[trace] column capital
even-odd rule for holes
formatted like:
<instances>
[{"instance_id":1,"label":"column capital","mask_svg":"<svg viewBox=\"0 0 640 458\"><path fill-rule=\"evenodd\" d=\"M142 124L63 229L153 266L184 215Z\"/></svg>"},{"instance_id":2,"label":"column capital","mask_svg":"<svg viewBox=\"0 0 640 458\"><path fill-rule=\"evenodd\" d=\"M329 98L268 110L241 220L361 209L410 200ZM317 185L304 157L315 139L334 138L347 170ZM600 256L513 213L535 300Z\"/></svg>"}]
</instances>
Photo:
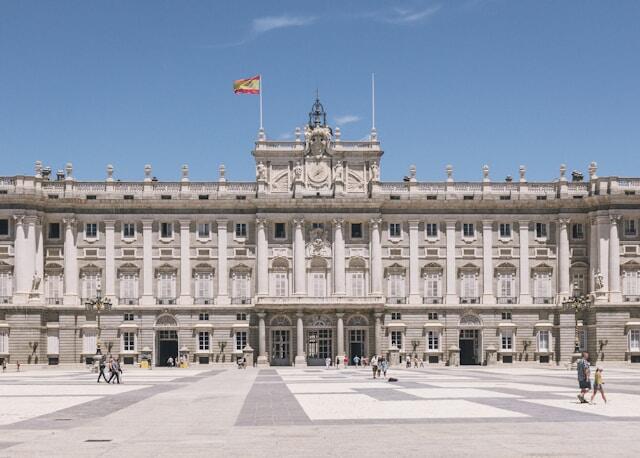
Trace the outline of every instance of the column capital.
<instances>
[{"instance_id":1,"label":"column capital","mask_svg":"<svg viewBox=\"0 0 640 458\"><path fill-rule=\"evenodd\" d=\"M266 218L262 217L258 217L257 219L256 217L256 224L259 228L263 228L267 225L268 221Z\"/></svg>"},{"instance_id":2,"label":"column capital","mask_svg":"<svg viewBox=\"0 0 640 458\"><path fill-rule=\"evenodd\" d=\"M409 227L409 229L418 229L420 221L418 220L410 220L408 221Z\"/></svg>"},{"instance_id":3,"label":"column capital","mask_svg":"<svg viewBox=\"0 0 640 458\"><path fill-rule=\"evenodd\" d=\"M380 224L382 223L382 218L380 217L373 217L375 218L371 218L369 222L370 222L372 228L378 229Z\"/></svg>"},{"instance_id":4,"label":"column capital","mask_svg":"<svg viewBox=\"0 0 640 458\"><path fill-rule=\"evenodd\" d=\"M334 228L338 229L339 227L340 229L343 227L344 223L344 219L342 218L334 218L333 220Z\"/></svg>"},{"instance_id":5,"label":"column capital","mask_svg":"<svg viewBox=\"0 0 640 458\"><path fill-rule=\"evenodd\" d=\"M141 221L144 229L152 229L152 226L154 221L151 219L144 219Z\"/></svg>"},{"instance_id":6,"label":"column capital","mask_svg":"<svg viewBox=\"0 0 640 458\"><path fill-rule=\"evenodd\" d=\"M297 313L296 311L296 317L300 319L302 319L304 317L304 313L302 311L298 311Z\"/></svg>"},{"instance_id":7,"label":"column capital","mask_svg":"<svg viewBox=\"0 0 640 458\"><path fill-rule=\"evenodd\" d=\"M185 219L180 219L179 222L181 231L182 230L187 230L190 228L191 220Z\"/></svg>"},{"instance_id":8,"label":"column capital","mask_svg":"<svg viewBox=\"0 0 640 458\"><path fill-rule=\"evenodd\" d=\"M73 228L77 221L75 217L65 217L67 218L63 218L63 223L64 223L66 228L69 229Z\"/></svg>"},{"instance_id":9,"label":"column capital","mask_svg":"<svg viewBox=\"0 0 640 458\"><path fill-rule=\"evenodd\" d=\"M219 227L224 225L225 229L228 222L228 220L227 219L218 219L217 218L216 223Z\"/></svg>"},{"instance_id":10,"label":"column capital","mask_svg":"<svg viewBox=\"0 0 640 458\"><path fill-rule=\"evenodd\" d=\"M105 229L114 229L116 220L105 220L103 221L105 225Z\"/></svg>"},{"instance_id":11,"label":"column capital","mask_svg":"<svg viewBox=\"0 0 640 458\"><path fill-rule=\"evenodd\" d=\"M571 222L570 218L566 217L560 217L558 220L559 223L561 227L567 227L565 226Z\"/></svg>"},{"instance_id":12,"label":"column capital","mask_svg":"<svg viewBox=\"0 0 640 458\"><path fill-rule=\"evenodd\" d=\"M24 221L25 216L23 215L13 215L13 219L14 219L16 225L22 225Z\"/></svg>"},{"instance_id":13,"label":"column capital","mask_svg":"<svg viewBox=\"0 0 640 458\"><path fill-rule=\"evenodd\" d=\"M345 313L343 312L337 312L336 315L338 319L342 319L344 317Z\"/></svg>"},{"instance_id":14,"label":"column capital","mask_svg":"<svg viewBox=\"0 0 640 458\"><path fill-rule=\"evenodd\" d=\"M493 226L494 220L482 220L482 223L483 229L491 229Z\"/></svg>"},{"instance_id":15,"label":"column capital","mask_svg":"<svg viewBox=\"0 0 640 458\"><path fill-rule=\"evenodd\" d=\"M528 230L530 222L530 220L522 219L523 220L518 220L519 228L521 230L525 229Z\"/></svg>"},{"instance_id":16,"label":"column capital","mask_svg":"<svg viewBox=\"0 0 640 458\"><path fill-rule=\"evenodd\" d=\"M445 220L446 229L451 229L455 230L456 225L457 221L455 220Z\"/></svg>"},{"instance_id":17,"label":"column capital","mask_svg":"<svg viewBox=\"0 0 640 458\"><path fill-rule=\"evenodd\" d=\"M303 227L304 223L304 218L302 217L294 217L293 220L293 222L296 228L300 228Z\"/></svg>"},{"instance_id":18,"label":"column capital","mask_svg":"<svg viewBox=\"0 0 640 458\"><path fill-rule=\"evenodd\" d=\"M617 225L620 221L622 218L622 216L618 214L613 214L611 215L610 216L610 223L613 225Z\"/></svg>"}]
</instances>

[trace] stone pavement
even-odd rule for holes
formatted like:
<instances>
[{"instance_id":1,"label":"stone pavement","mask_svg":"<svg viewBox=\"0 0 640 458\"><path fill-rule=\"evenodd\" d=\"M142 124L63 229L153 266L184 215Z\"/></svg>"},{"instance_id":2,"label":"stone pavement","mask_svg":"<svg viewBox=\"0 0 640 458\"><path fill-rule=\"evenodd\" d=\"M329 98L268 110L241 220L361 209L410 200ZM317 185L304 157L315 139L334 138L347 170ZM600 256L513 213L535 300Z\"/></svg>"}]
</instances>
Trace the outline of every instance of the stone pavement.
<instances>
[{"instance_id":1,"label":"stone pavement","mask_svg":"<svg viewBox=\"0 0 640 458\"><path fill-rule=\"evenodd\" d=\"M503 456L542 455L632 456L637 448L636 434L640 429L640 388L637 383L640 370L628 368L605 368L606 391L612 402L581 405L577 403L574 371L539 368L456 368L396 369L389 372L400 381L373 380L369 369L327 369L310 367L237 370L233 368L128 370L121 385L96 384L96 375L78 370L50 369L0 375L0 456L200 456L364 456L372 453L390 453L395 456L442 455L450 456L483 455Z\"/></svg>"}]
</instances>

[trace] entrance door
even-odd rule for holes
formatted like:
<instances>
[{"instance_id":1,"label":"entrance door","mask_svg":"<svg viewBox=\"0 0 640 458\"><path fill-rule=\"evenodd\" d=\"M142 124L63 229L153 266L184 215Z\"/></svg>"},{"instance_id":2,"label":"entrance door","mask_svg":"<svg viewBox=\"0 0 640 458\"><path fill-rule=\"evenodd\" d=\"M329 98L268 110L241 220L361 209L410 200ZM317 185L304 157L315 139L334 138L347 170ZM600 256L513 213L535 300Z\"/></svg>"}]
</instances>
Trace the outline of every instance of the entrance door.
<instances>
[{"instance_id":1,"label":"entrance door","mask_svg":"<svg viewBox=\"0 0 640 458\"><path fill-rule=\"evenodd\" d=\"M464 329L460 331L459 345L460 351L460 365L480 365L479 350L479 330L475 329Z\"/></svg>"},{"instance_id":2,"label":"entrance door","mask_svg":"<svg viewBox=\"0 0 640 458\"><path fill-rule=\"evenodd\" d=\"M307 330L307 364L311 366L324 365L327 357L331 358L333 361L332 342L332 329L320 329L316 330Z\"/></svg>"},{"instance_id":3,"label":"entrance door","mask_svg":"<svg viewBox=\"0 0 640 458\"><path fill-rule=\"evenodd\" d=\"M278 366L285 366L290 364L290 330L272 330L271 364Z\"/></svg>"},{"instance_id":4,"label":"entrance door","mask_svg":"<svg viewBox=\"0 0 640 458\"><path fill-rule=\"evenodd\" d=\"M178 348L178 338L176 330L159 330L157 333L157 360L156 364L159 366L168 366L168 360L171 356L175 364L176 359L179 359Z\"/></svg>"},{"instance_id":5,"label":"entrance door","mask_svg":"<svg viewBox=\"0 0 640 458\"><path fill-rule=\"evenodd\" d=\"M357 356L361 359L365 356L364 352L365 352L364 344L365 340L365 330L349 330L349 364L354 365L353 357Z\"/></svg>"}]
</instances>

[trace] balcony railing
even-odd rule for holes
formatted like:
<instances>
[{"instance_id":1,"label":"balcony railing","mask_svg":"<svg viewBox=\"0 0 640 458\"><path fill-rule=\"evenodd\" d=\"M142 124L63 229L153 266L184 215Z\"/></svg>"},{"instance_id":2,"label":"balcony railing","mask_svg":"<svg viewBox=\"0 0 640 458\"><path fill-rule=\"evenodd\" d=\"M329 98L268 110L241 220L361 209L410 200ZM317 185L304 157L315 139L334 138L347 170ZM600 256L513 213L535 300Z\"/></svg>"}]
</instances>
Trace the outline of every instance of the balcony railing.
<instances>
[{"instance_id":1,"label":"balcony railing","mask_svg":"<svg viewBox=\"0 0 640 458\"><path fill-rule=\"evenodd\" d=\"M139 298L119 298L118 301L120 305L138 305L139 303Z\"/></svg>"},{"instance_id":2,"label":"balcony railing","mask_svg":"<svg viewBox=\"0 0 640 458\"><path fill-rule=\"evenodd\" d=\"M12 297L10 296L0 296L0 304L7 304L12 303Z\"/></svg>"},{"instance_id":3,"label":"balcony railing","mask_svg":"<svg viewBox=\"0 0 640 458\"><path fill-rule=\"evenodd\" d=\"M480 298L478 297L460 297L460 304L479 304L480 302Z\"/></svg>"},{"instance_id":4,"label":"balcony railing","mask_svg":"<svg viewBox=\"0 0 640 458\"><path fill-rule=\"evenodd\" d=\"M442 302L442 297L423 297L423 304L441 304Z\"/></svg>"},{"instance_id":5,"label":"balcony railing","mask_svg":"<svg viewBox=\"0 0 640 458\"><path fill-rule=\"evenodd\" d=\"M195 304L202 305L211 305L215 304L215 299L212 297L195 297L194 302L195 300Z\"/></svg>"},{"instance_id":6,"label":"balcony railing","mask_svg":"<svg viewBox=\"0 0 640 458\"><path fill-rule=\"evenodd\" d=\"M47 297L46 299L46 303L50 305L62 305L63 303L63 298L61 297Z\"/></svg>"},{"instance_id":7,"label":"balcony railing","mask_svg":"<svg viewBox=\"0 0 640 458\"><path fill-rule=\"evenodd\" d=\"M156 300L158 305L175 305L176 303L176 298L157 298Z\"/></svg>"},{"instance_id":8,"label":"balcony railing","mask_svg":"<svg viewBox=\"0 0 640 458\"><path fill-rule=\"evenodd\" d=\"M500 304L514 304L517 302L517 298L515 297L497 297L497 303Z\"/></svg>"},{"instance_id":9,"label":"balcony railing","mask_svg":"<svg viewBox=\"0 0 640 458\"><path fill-rule=\"evenodd\" d=\"M231 300L231 304L236 305L247 305L252 303L252 298L250 297L232 297Z\"/></svg>"},{"instance_id":10,"label":"balcony railing","mask_svg":"<svg viewBox=\"0 0 640 458\"><path fill-rule=\"evenodd\" d=\"M623 297L623 301L626 302L640 302L640 296L624 295Z\"/></svg>"},{"instance_id":11,"label":"balcony railing","mask_svg":"<svg viewBox=\"0 0 640 458\"><path fill-rule=\"evenodd\" d=\"M553 298L551 297L533 297L533 303L536 304L552 304L553 302Z\"/></svg>"},{"instance_id":12,"label":"balcony railing","mask_svg":"<svg viewBox=\"0 0 640 458\"><path fill-rule=\"evenodd\" d=\"M389 304L405 304L406 302L406 297L387 297L387 301L385 301Z\"/></svg>"}]
</instances>

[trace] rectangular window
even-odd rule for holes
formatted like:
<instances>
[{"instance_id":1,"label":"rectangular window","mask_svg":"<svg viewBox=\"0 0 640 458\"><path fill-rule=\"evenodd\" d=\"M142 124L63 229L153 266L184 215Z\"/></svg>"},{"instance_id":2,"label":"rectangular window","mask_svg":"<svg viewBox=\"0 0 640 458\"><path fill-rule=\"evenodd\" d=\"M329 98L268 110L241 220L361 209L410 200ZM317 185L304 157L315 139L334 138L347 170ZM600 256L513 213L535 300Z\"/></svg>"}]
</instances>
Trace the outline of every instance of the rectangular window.
<instances>
[{"instance_id":1,"label":"rectangular window","mask_svg":"<svg viewBox=\"0 0 640 458\"><path fill-rule=\"evenodd\" d=\"M59 331L56 329L49 329L47 335L47 355L59 355Z\"/></svg>"},{"instance_id":2,"label":"rectangular window","mask_svg":"<svg viewBox=\"0 0 640 458\"><path fill-rule=\"evenodd\" d=\"M622 276L622 292L623 296L640 296L640 271L636 270L624 270Z\"/></svg>"},{"instance_id":3,"label":"rectangular window","mask_svg":"<svg viewBox=\"0 0 640 458\"><path fill-rule=\"evenodd\" d=\"M394 346L398 348L398 349L402 349L402 344L403 332L401 331L391 331L391 346Z\"/></svg>"},{"instance_id":4,"label":"rectangular window","mask_svg":"<svg viewBox=\"0 0 640 458\"><path fill-rule=\"evenodd\" d=\"M501 319L504 320L511 320L512 318L512 312L508 311L506 311L501 313Z\"/></svg>"},{"instance_id":5,"label":"rectangular window","mask_svg":"<svg viewBox=\"0 0 640 458\"><path fill-rule=\"evenodd\" d=\"M55 300L62 298L63 294L63 279L61 274L53 273L55 274L47 274L45 277L45 294L48 299L52 299L51 302L55 303Z\"/></svg>"},{"instance_id":6,"label":"rectangular window","mask_svg":"<svg viewBox=\"0 0 640 458\"><path fill-rule=\"evenodd\" d=\"M234 286L234 297L239 298L247 298L250 296L249 281L250 278L248 273L244 272L238 272L234 274L233 288Z\"/></svg>"},{"instance_id":7,"label":"rectangular window","mask_svg":"<svg viewBox=\"0 0 640 458\"><path fill-rule=\"evenodd\" d=\"M236 351L243 351L243 350L247 345L247 332L245 331L237 331L235 337L235 346Z\"/></svg>"},{"instance_id":8,"label":"rectangular window","mask_svg":"<svg viewBox=\"0 0 640 458\"><path fill-rule=\"evenodd\" d=\"M512 351L513 349L513 331L511 330L502 330L501 333L501 349L504 351Z\"/></svg>"},{"instance_id":9,"label":"rectangular window","mask_svg":"<svg viewBox=\"0 0 640 458\"><path fill-rule=\"evenodd\" d=\"M133 273L124 273L120 275L120 297L125 303L131 299L138 299L138 281L137 274Z\"/></svg>"},{"instance_id":10,"label":"rectangular window","mask_svg":"<svg viewBox=\"0 0 640 458\"><path fill-rule=\"evenodd\" d=\"M463 223L463 237L468 238L473 238L475 233L474 228L474 224L472 223Z\"/></svg>"},{"instance_id":11,"label":"rectangular window","mask_svg":"<svg viewBox=\"0 0 640 458\"><path fill-rule=\"evenodd\" d=\"M96 298L99 287L100 281L100 275L97 273L85 273L82 278L82 299L91 299Z\"/></svg>"},{"instance_id":12,"label":"rectangular window","mask_svg":"<svg viewBox=\"0 0 640 458\"><path fill-rule=\"evenodd\" d=\"M287 272L274 272L274 288L275 296L282 297L287 296L288 289Z\"/></svg>"},{"instance_id":13,"label":"rectangular window","mask_svg":"<svg viewBox=\"0 0 640 458\"><path fill-rule=\"evenodd\" d=\"M438 313L436 312L428 312L427 315L427 319L433 321L438 320Z\"/></svg>"},{"instance_id":14,"label":"rectangular window","mask_svg":"<svg viewBox=\"0 0 640 458\"><path fill-rule=\"evenodd\" d=\"M547 224L545 223L536 223L535 226L536 234L536 238L541 239L543 239L547 237Z\"/></svg>"},{"instance_id":15,"label":"rectangular window","mask_svg":"<svg viewBox=\"0 0 640 458\"><path fill-rule=\"evenodd\" d=\"M9 234L9 220L7 219L0 219L0 236L8 236Z\"/></svg>"},{"instance_id":16,"label":"rectangular window","mask_svg":"<svg viewBox=\"0 0 640 458\"><path fill-rule=\"evenodd\" d=\"M507 223L502 223L499 225L500 237L500 238L504 238L507 239L511 238L511 224Z\"/></svg>"},{"instance_id":17,"label":"rectangular window","mask_svg":"<svg viewBox=\"0 0 640 458\"><path fill-rule=\"evenodd\" d=\"M197 299L203 300L207 300L213 298L213 274L210 272L197 272L194 279L195 281L195 294Z\"/></svg>"},{"instance_id":18,"label":"rectangular window","mask_svg":"<svg viewBox=\"0 0 640 458\"><path fill-rule=\"evenodd\" d=\"M583 240L585 235L584 232L584 225L581 223L576 223L572 225L572 238L575 240Z\"/></svg>"},{"instance_id":19,"label":"rectangular window","mask_svg":"<svg viewBox=\"0 0 640 458\"><path fill-rule=\"evenodd\" d=\"M168 239L173 237L173 224L169 222L164 222L160 224L160 237L163 238Z\"/></svg>"},{"instance_id":20,"label":"rectangular window","mask_svg":"<svg viewBox=\"0 0 640 458\"><path fill-rule=\"evenodd\" d=\"M8 299L12 297L12 272L0 272L0 303L5 303Z\"/></svg>"},{"instance_id":21,"label":"rectangular window","mask_svg":"<svg viewBox=\"0 0 640 458\"><path fill-rule=\"evenodd\" d=\"M321 223L315 222L313 223L312 224L312 229L317 229L324 230L324 223Z\"/></svg>"},{"instance_id":22,"label":"rectangular window","mask_svg":"<svg viewBox=\"0 0 640 458\"><path fill-rule=\"evenodd\" d=\"M549 330L539 330L538 333L537 339L538 343L538 351L541 352L549 352L550 344L549 340L550 340Z\"/></svg>"},{"instance_id":23,"label":"rectangular window","mask_svg":"<svg viewBox=\"0 0 640 458\"><path fill-rule=\"evenodd\" d=\"M247 317L246 313L237 313L236 318L237 321L246 321Z\"/></svg>"},{"instance_id":24,"label":"rectangular window","mask_svg":"<svg viewBox=\"0 0 640 458\"><path fill-rule=\"evenodd\" d=\"M124 332L122 333L123 345L123 351L127 352L130 351L135 351L135 333L131 332Z\"/></svg>"},{"instance_id":25,"label":"rectangular window","mask_svg":"<svg viewBox=\"0 0 640 458\"><path fill-rule=\"evenodd\" d=\"M351 226L351 238L357 239L362 238L362 223L351 223L350 228Z\"/></svg>"},{"instance_id":26,"label":"rectangular window","mask_svg":"<svg viewBox=\"0 0 640 458\"><path fill-rule=\"evenodd\" d=\"M461 296L464 298L477 298L477 277L475 273L471 272L462 273L461 282Z\"/></svg>"},{"instance_id":27,"label":"rectangular window","mask_svg":"<svg viewBox=\"0 0 640 458\"><path fill-rule=\"evenodd\" d=\"M210 333L205 331L201 331L198 335L198 347L199 351L209 351L210 347Z\"/></svg>"},{"instance_id":28,"label":"rectangular window","mask_svg":"<svg viewBox=\"0 0 640 458\"><path fill-rule=\"evenodd\" d=\"M551 273L547 272L535 272L534 275L534 289L536 298L544 299L548 299L552 297L551 278Z\"/></svg>"},{"instance_id":29,"label":"rectangular window","mask_svg":"<svg viewBox=\"0 0 640 458\"><path fill-rule=\"evenodd\" d=\"M578 296L586 293L587 289L585 273L577 272L573 274L572 282L572 286L573 294Z\"/></svg>"},{"instance_id":30,"label":"rectangular window","mask_svg":"<svg viewBox=\"0 0 640 458\"><path fill-rule=\"evenodd\" d=\"M123 320L126 321L134 321L134 314L132 313L124 313Z\"/></svg>"},{"instance_id":31,"label":"rectangular window","mask_svg":"<svg viewBox=\"0 0 640 458\"><path fill-rule=\"evenodd\" d=\"M350 272L351 296L356 297L361 297L365 296L364 287L364 272L358 271L353 271L355 272Z\"/></svg>"},{"instance_id":32,"label":"rectangular window","mask_svg":"<svg viewBox=\"0 0 640 458\"><path fill-rule=\"evenodd\" d=\"M286 227L285 223L275 223L274 232L274 237L277 239L285 239L286 237Z\"/></svg>"},{"instance_id":33,"label":"rectangular window","mask_svg":"<svg viewBox=\"0 0 640 458\"><path fill-rule=\"evenodd\" d=\"M208 223L198 223L197 226L197 237L200 239L208 239L210 236L210 224Z\"/></svg>"},{"instance_id":34,"label":"rectangular window","mask_svg":"<svg viewBox=\"0 0 640 458\"><path fill-rule=\"evenodd\" d=\"M135 223L123 223L123 238L135 238L136 234Z\"/></svg>"},{"instance_id":35,"label":"rectangular window","mask_svg":"<svg viewBox=\"0 0 640 458\"><path fill-rule=\"evenodd\" d=\"M633 329L629 331L629 351L636 352L640 351L640 329Z\"/></svg>"},{"instance_id":36,"label":"rectangular window","mask_svg":"<svg viewBox=\"0 0 640 458\"><path fill-rule=\"evenodd\" d=\"M391 320L401 320L401 313L399 312L392 312L391 315Z\"/></svg>"},{"instance_id":37,"label":"rectangular window","mask_svg":"<svg viewBox=\"0 0 640 458\"><path fill-rule=\"evenodd\" d=\"M388 296L392 298L405 298L404 289L404 276L400 274L390 274L388 278Z\"/></svg>"},{"instance_id":38,"label":"rectangular window","mask_svg":"<svg viewBox=\"0 0 640 458\"><path fill-rule=\"evenodd\" d=\"M85 237L88 238L97 238L97 223L86 223L85 226Z\"/></svg>"},{"instance_id":39,"label":"rectangular window","mask_svg":"<svg viewBox=\"0 0 640 458\"><path fill-rule=\"evenodd\" d=\"M425 225L426 235L429 238L437 238L438 236L438 225L435 223L428 223Z\"/></svg>"},{"instance_id":40,"label":"rectangular window","mask_svg":"<svg viewBox=\"0 0 640 458\"><path fill-rule=\"evenodd\" d=\"M401 224L399 223L389 223L389 237L392 238L400 238L401 236Z\"/></svg>"},{"instance_id":41,"label":"rectangular window","mask_svg":"<svg viewBox=\"0 0 640 458\"><path fill-rule=\"evenodd\" d=\"M624 219L624 235L627 236L636 236L637 234L636 221L632 219Z\"/></svg>"},{"instance_id":42,"label":"rectangular window","mask_svg":"<svg viewBox=\"0 0 640 458\"><path fill-rule=\"evenodd\" d=\"M425 297L430 298L438 298L441 296L440 291L440 273L426 273L425 276Z\"/></svg>"},{"instance_id":43,"label":"rectangular window","mask_svg":"<svg viewBox=\"0 0 640 458\"><path fill-rule=\"evenodd\" d=\"M311 277L312 295L315 297L322 297L326 296L326 280L324 272L312 272Z\"/></svg>"},{"instance_id":44,"label":"rectangular window","mask_svg":"<svg viewBox=\"0 0 640 458\"><path fill-rule=\"evenodd\" d=\"M174 273L168 272L162 272L158 274L158 282L157 286L158 292L158 298L163 299L175 299L176 295L176 283L175 285L176 278Z\"/></svg>"},{"instance_id":45,"label":"rectangular window","mask_svg":"<svg viewBox=\"0 0 640 458\"><path fill-rule=\"evenodd\" d=\"M208 321L209 319L209 313L203 312L205 313L199 313L199 321Z\"/></svg>"},{"instance_id":46,"label":"rectangular window","mask_svg":"<svg viewBox=\"0 0 640 458\"><path fill-rule=\"evenodd\" d=\"M507 298L511 298L515 296L515 277L513 273L498 273L498 297Z\"/></svg>"},{"instance_id":47,"label":"rectangular window","mask_svg":"<svg viewBox=\"0 0 640 458\"><path fill-rule=\"evenodd\" d=\"M242 238L247 237L247 224L245 223L236 223L235 226L235 236L238 238Z\"/></svg>"},{"instance_id":48,"label":"rectangular window","mask_svg":"<svg viewBox=\"0 0 640 458\"><path fill-rule=\"evenodd\" d=\"M61 234L60 231L60 223L54 222L56 223L49 223L48 228L48 238L51 239L60 239Z\"/></svg>"},{"instance_id":49,"label":"rectangular window","mask_svg":"<svg viewBox=\"0 0 640 458\"><path fill-rule=\"evenodd\" d=\"M439 349L439 332L437 331L428 331L427 338L427 349L430 351L438 351Z\"/></svg>"},{"instance_id":50,"label":"rectangular window","mask_svg":"<svg viewBox=\"0 0 640 458\"><path fill-rule=\"evenodd\" d=\"M9 333L7 329L0 329L0 354L8 354L9 352Z\"/></svg>"}]
</instances>

